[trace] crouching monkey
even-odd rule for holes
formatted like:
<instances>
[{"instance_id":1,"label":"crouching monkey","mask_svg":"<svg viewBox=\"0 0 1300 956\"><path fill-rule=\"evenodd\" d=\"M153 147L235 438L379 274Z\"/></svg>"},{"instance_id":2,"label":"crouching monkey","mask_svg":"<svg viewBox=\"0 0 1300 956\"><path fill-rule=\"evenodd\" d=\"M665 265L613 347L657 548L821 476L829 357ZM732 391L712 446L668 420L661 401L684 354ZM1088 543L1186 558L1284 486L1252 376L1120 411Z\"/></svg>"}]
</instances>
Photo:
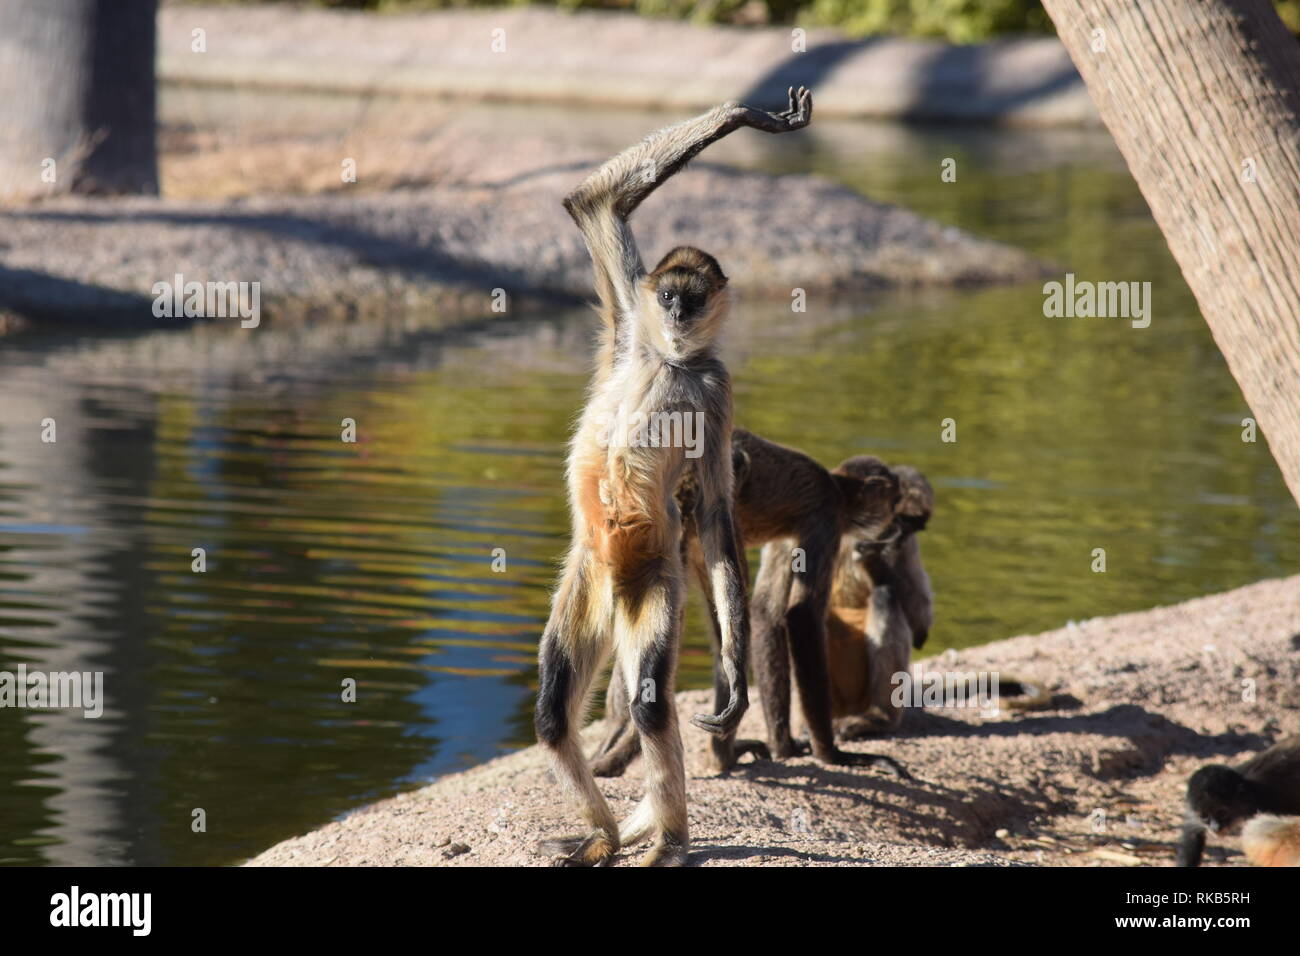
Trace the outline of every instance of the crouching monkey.
<instances>
[{"instance_id":1,"label":"crouching monkey","mask_svg":"<svg viewBox=\"0 0 1300 956\"><path fill-rule=\"evenodd\" d=\"M713 734L732 736L748 705L747 678L748 626L743 579L732 516L731 388L727 370L715 354L715 340L726 315L726 278L713 256L688 246L673 249L647 275L627 220L644 199L709 144L743 126L778 134L806 126L812 115L811 93L791 91L787 111L773 114L732 103L656 133L607 162L565 199L564 205L580 229L593 262L603 328L596 370L571 446L567 470L573 540L540 644L535 726L558 780L578 803L590 833L542 845L558 865L607 865L622 846L652 838L648 865L684 865L689 851L683 750L674 703L675 670L681 632L685 577L680 550L683 520L673 494L685 476L699 487L694 516L717 614L728 700L718 715L692 717L692 723ZM578 742L593 679L612 648L616 674L630 692L631 712L647 762L645 797L620 828L597 785ZM703 440L697 457L660 435L620 434L628 423L649 423L652 428L691 415Z\"/></svg>"},{"instance_id":2,"label":"crouching monkey","mask_svg":"<svg viewBox=\"0 0 1300 956\"><path fill-rule=\"evenodd\" d=\"M831 662L831 691L836 732L843 740L898 730L904 710L893 702L894 675L910 669L911 650L923 647L933 622L933 599L929 578L923 566L917 536L933 514L934 494L925 476L910 466L895 466L891 472L898 478L902 494L890 532L880 538L846 537L841 542L827 626ZM837 475L862 479L891 471L881 461L869 455L849 458L834 470Z\"/></svg>"}]
</instances>

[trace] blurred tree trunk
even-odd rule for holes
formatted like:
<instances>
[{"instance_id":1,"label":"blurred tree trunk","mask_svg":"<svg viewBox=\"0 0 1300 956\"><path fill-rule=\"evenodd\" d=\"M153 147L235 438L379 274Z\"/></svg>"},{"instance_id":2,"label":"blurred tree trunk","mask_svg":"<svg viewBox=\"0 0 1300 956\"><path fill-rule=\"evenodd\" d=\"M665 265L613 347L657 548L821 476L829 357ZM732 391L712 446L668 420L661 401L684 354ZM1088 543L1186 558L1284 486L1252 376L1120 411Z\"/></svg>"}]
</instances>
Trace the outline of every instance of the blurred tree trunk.
<instances>
[{"instance_id":1,"label":"blurred tree trunk","mask_svg":"<svg viewBox=\"0 0 1300 956\"><path fill-rule=\"evenodd\" d=\"M155 92L154 58L157 0L3 0L0 4L0 197L21 197L61 192L96 193L156 193L158 189L155 143Z\"/></svg>"},{"instance_id":2,"label":"blurred tree trunk","mask_svg":"<svg viewBox=\"0 0 1300 956\"><path fill-rule=\"evenodd\" d=\"M1300 48L1266 0L1042 0L1142 192L1272 450L1293 495L1300 504Z\"/></svg>"}]
</instances>

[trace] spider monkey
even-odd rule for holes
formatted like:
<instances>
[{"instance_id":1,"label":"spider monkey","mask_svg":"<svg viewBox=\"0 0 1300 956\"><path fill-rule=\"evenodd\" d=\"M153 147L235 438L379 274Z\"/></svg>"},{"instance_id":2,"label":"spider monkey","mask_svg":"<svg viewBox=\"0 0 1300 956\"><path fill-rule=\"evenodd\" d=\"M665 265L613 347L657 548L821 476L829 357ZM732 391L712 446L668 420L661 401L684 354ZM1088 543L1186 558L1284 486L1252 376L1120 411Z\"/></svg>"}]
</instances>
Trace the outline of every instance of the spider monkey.
<instances>
[{"instance_id":1,"label":"spider monkey","mask_svg":"<svg viewBox=\"0 0 1300 956\"><path fill-rule=\"evenodd\" d=\"M579 802L589 834L542 845L558 865L609 865L620 848L653 837L647 865L685 865L689 853L683 752L673 695L685 584L680 545L683 518L673 494L684 477L693 478L699 489L693 515L717 612L727 699L719 714L692 716L692 723L714 735L732 735L748 706L746 669L749 633L743 578L732 517L731 387L727 370L715 354L715 340L726 315L726 277L714 257L690 246L673 249L647 275L627 220L644 199L709 144L744 126L776 134L805 127L812 117L811 93L790 89L788 109L777 115L731 102L652 135L605 163L563 201L592 255L602 326L601 342L588 400L571 444L567 473L573 539L540 643L535 728L560 783ZM586 762L578 738L593 676L613 648L616 672L630 691L631 714L648 760L646 795L620 829ZM663 441L662 424L700 422L701 445L692 456L683 441Z\"/></svg>"},{"instance_id":2,"label":"spider monkey","mask_svg":"<svg viewBox=\"0 0 1300 956\"><path fill-rule=\"evenodd\" d=\"M1197 770L1189 779L1186 798L1187 812L1177 853L1176 866L1197 867L1203 855L1207 829L1213 832L1229 832L1245 820L1242 836L1245 853L1254 865L1283 866L1300 865L1300 774L1300 735L1279 742L1235 769L1221 764L1208 765Z\"/></svg>"},{"instance_id":3,"label":"spider monkey","mask_svg":"<svg viewBox=\"0 0 1300 956\"><path fill-rule=\"evenodd\" d=\"M865 480L892 472L900 482L901 498L888 532L880 538L846 536L841 542L827 623L831 667L831 695L837 736L847 740L899 729L904 711L892 701L892 676L910 669L911 650L923 647L933 621L933 598L929 578L922 563L917 534L926 527L934 508L934 492L925 477L910 465L890 468L873 456L855 456L838 465L833 474Z\"/></svg>"},{"instance_id":4,"label":"spider monkey","mask_svg":"<svg viewBox=\"0 0 1300 956\"><path fill-rule=\"evenodd\" d=\"M745 546L764 546L751 611L754 627L755 669L761 683L770 744L722 734L710 741L715 768L726 771L746 752L770 759L773 752L784 758L802 751L790 734L790 659L794 662L795 677L815 756L826 763L881 766L907 778L907 772L889 757L841 751L834 743L824 627L834 562L841 539L872 539L893 524L900 498L898 480L886 469L869 476L833 475L809 456L738 428L733 431L737 549L743 555ZM614 728L596 753L592 769L600 776L619 776L640 750L628 721L625 688L612 680L605 708ZM694 568L706 597L709 592L695 534L688 524L683 537L684 563ZM715 625L715 699L720 705L726 694L725 674L717 667L721 638ZM687 482L678 491L679 500L692 498L696 488Z\"/></svg>"}]
</instances>

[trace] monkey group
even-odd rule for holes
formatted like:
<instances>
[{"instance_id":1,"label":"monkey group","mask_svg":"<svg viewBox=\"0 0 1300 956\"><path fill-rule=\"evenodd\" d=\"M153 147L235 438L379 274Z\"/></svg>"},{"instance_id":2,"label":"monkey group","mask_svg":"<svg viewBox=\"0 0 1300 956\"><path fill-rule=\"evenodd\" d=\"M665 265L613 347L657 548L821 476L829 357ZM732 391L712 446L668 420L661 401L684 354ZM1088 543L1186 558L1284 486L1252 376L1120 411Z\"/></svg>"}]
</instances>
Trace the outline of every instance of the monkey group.
<instances>
[{"instance_id":1,"label":"monkey group","mask_svg":"<svg viewBox=\"0 0 1300 956\"><path fill-rule=\"evenodd\" d=\"M606 162L563 200L591 255L602 323L595 369L566 461L572 540L539 647L535 729L557 779L580 809L586 832L542 845L557 866L608 866L622 849L649 839L648 865L685 865L689 850L684 758L674 695L688 574L697 581L708 603L714 650L714 713L690 718L710 735L715 768L727 771L744 753L779 760L806 752L828 764L880 767L906 779L908 772L889 756L841 750L837 742L896 731L904 715L889 691L932 629L933 597L917 540L933 514L934 492L920 471L859 454L829 471L807 455L732 426L732 383L715 345L727 315L727 278L714 256L688 245L672 249L647 273L628 222L638 205L708 145L742 127L783 134L809 125L812 95L801 86L779 114L730 103L652 135ZM1188 814L1176 858L1181 866L1199 865L1207 830L1219 832L1244 822L1243 846L1250 861L1263 865L1300 865L1300 736L1281 742L1237 769L1216 765L1200 769L1188 782ZM645 794L628 818L618 823L594 778L619 774L638 753L646 761ZM614 661L606 704L611 730L589 764L578 738L595 678L611 655ZM691 415L703 440L688 453L653 426L638 439L617 432L629 422L652 423ZM767 741L735 739L747 709L750 644L767 730ZM792 675L809 740L796 740L791 721ZM762 549L752 596L747 591L746 547Z\"/></svg>"},{"instance_id":2,"label":"monkey group","mask_svg":"<svg viewBox=\"0 0 1300 956\"><path fill-rule=\"evenodd\" d=\"M909 668L911 648L923 645L931 622L931 592L915 537L931 516L934 501L929 485L916 469L889 469L875 458L853 457L831 472L806 455L739 428L733 430L733 463L738 550L761 546L761 559L750 609L754 670L759 683L768 732L767 743L720 736L710 741L715 770L727 770L745 753L780 759L810 750L815 758L830 764L878 766L905 778L908 773L890 757L841 750L834 741L897 728L898 720L867 729L868 713L890 707L890 676ZM598 776L618 776L640 749L629 715L623 683L611 681L605 709L613 729L598 749L592 767ZM689 524L683 536L683 561L693 569L708 600L707 576ZM806 748L793 737L791 719L791 669L810 739ZM690 513L694 487L687 482L676 492L684 513ZM720 703L727 688L715 654L715 693ZM858 545L877 555L869 569L860 564ZM837 594L846 618L832 635ZM847 610L848 601L861 602L855 619ZM721 641L714 625L715 653ZM878 680L868 682L868 667Z\"/></svg>"}]
</instances>

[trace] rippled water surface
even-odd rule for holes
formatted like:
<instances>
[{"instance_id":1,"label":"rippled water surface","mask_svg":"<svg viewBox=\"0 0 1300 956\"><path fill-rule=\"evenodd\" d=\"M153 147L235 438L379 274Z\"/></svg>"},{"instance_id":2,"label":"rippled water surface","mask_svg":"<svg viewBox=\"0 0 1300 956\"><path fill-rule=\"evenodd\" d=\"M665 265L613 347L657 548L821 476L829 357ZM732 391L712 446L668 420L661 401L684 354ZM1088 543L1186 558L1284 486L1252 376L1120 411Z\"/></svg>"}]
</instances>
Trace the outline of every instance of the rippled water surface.
<instances>
[{"instance_id":1,"label":"rippled water surface","mask_svg":"<svg viewBox=\"0 0 1300 956\"><path fill-rule=\"evenodd\" d=\"M225 327L109 339L35 334L0 342L0 669L103 670L108 708L98 721L65 711L0 710L0 863L232 863L375 798L530 743L535 647L567 525L562 489L564 440L583 395L593 317L583 309L432 333L392 327L241 331ZM1104 134L935 131L829 124L821 137L776 153L731 158L775 169L814 169L883 199L1028 248L1085 278L1152 282L1154 321L1143 331L1117 320L1043 318L1041 284L827 302L814 297L803 315L782 303L738 309L728 343L740 424L831 462L864 450L923 468L936 486L939 507L923 548L937 590L937 622L927 652L1058 626L1064 621L1149 607L1300 570L1300 519L1264 444L1239 440L1247 408L1140 198ZM689 686L708 682L704 621L693 610L681 678ZM939 183L942 158L957 159L958 184ZM359 441L340 442L342 419L356 420ZM944 418L957 421L957 443L938 440ZM1106 549L1107 573L1091 573L1092 549ZM40 441L44 418L56 419L57 442ZM193 548L206 549L207 571L191 571ZM356 703L340 700L344 680L357 681ZM191 830L195 808L206 811L206 833Z\"/></svg>"}]
</instances>

